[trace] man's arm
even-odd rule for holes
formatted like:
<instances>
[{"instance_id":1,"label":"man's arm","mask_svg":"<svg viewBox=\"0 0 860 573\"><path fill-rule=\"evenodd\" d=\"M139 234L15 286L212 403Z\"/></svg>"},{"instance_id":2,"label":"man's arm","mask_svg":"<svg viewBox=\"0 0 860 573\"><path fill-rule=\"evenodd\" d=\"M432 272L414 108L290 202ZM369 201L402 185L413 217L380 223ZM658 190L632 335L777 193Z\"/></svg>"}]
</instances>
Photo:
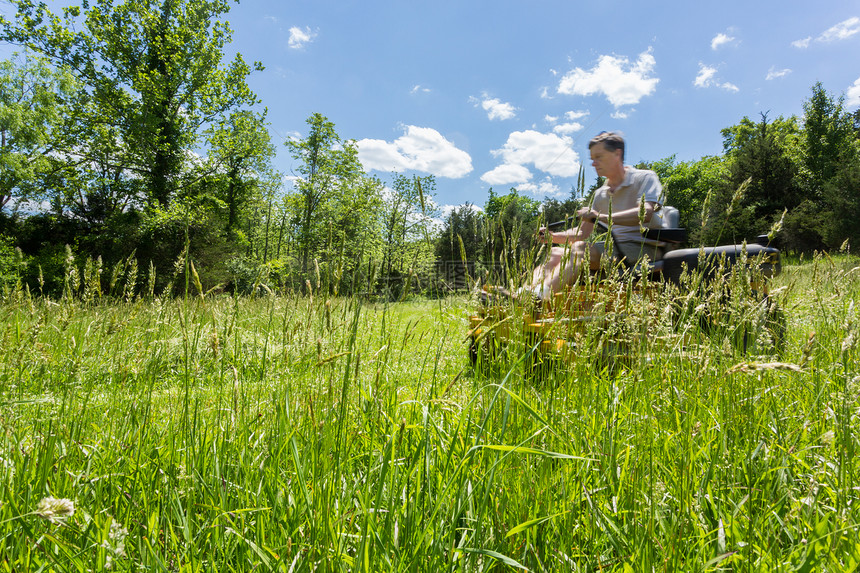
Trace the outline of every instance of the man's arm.
<instances>
[{"instance_id":1,"label":"man's arm","mask_svg":"<svg viewBox=\"0 0 860 573\"><path fill-rule=\"evenodd\" d=\"M586 239L592 234L597 212L587 208L583 208L576 212L580 222L577 227L554 233L550 232L546 227L541 227L537 233L541 241L546 244L571 244L578 241L582 241Z\"/></svg>"},{"instance_id":2,"label":"man's arm","mask_svg":"<svg viewBox=\"0 0 860 573\"><path fill-rule=\"evenodd\" d=\"M639 225L640 219L640 209L638 207L619 211L612 213L612 222L615 224L631 226ZM646 201L644 207L644 212L642 220L643 223L649 223L658 207L659 203ZM599 221L608 224L609 222L609 215L606 213L600 213L594 210L590 210L591 215Z\"/></svg>"}]
</instances>

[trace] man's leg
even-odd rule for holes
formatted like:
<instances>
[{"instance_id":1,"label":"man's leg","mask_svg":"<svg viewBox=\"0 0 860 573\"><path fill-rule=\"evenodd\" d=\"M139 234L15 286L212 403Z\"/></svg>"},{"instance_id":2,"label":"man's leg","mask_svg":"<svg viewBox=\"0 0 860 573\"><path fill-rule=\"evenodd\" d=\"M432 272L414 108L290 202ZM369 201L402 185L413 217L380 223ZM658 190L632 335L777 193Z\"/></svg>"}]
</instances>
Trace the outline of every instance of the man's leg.
<instances>
[{"instance_id":1,"label":"man's leg","mask_svg":"<svg viewBox=\"0 0 860 573\"><path fill-rule=\"evenodd\" d=\"M532 286L534 292L544 298L548 298L551 294L559 292L566 286L573 283L579 275L582 263L588 252L589 265L591 270L599 270L601 251L593 244L578 240L571 249L564 249L560 247L554 247L546 263L535 270Z\"/></svg>"},{"instance_id":2,"label":"man's leg","mask_svg":"<svg viewBox=\"0 0 860 573\"><path fill-rule=\"evenodd\" d=\"M626 259L626 264L631 267L635 267L646 255L652 263L662 258L662 249L654 245L650 244L631 241L619 241L617 245L620 252L616 256L617 259Z\"/></svg>"},{"instance_id":3,"label":"man's leg","mask_svg":"<svg viewBox=\"0 0 860 573\"><path fill-rule=\"evenodd\" d=\"M561 264L563 259L570 256L571 252L569 248L558 246L553 246L550 250L544 263L536 267L533 273L533 279L531 283L532 287L541 285L548 280Z\"/></svg>"}]
</instances>

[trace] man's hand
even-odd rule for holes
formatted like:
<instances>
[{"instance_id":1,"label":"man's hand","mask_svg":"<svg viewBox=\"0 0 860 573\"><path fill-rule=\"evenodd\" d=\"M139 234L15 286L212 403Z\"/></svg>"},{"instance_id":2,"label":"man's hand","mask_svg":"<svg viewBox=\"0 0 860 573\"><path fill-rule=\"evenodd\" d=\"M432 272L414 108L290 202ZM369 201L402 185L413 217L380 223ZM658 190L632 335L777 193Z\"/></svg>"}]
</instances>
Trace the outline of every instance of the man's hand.
<instances>
[{"instance_id":1,"label":"man's hand","mask_svg":"<svg viewBox=\"0 0 860 573\"><path fill-rule=\"evenodd\" d=\"M599 213L589 207L583 207L577 211L577 215L581 220L593 223L597 220Z\"/></svg>"},{"instance_id":2,"label":"man's hand","mask_svg":"<svg viewBox=\"0 0 860 573\"><path fill-rule=\"evenodd\" d=\"M538 237L541 242L545 244L552 244L552 234L547 227L541 227L538 231Z\"/></svg>"}]
</instances>

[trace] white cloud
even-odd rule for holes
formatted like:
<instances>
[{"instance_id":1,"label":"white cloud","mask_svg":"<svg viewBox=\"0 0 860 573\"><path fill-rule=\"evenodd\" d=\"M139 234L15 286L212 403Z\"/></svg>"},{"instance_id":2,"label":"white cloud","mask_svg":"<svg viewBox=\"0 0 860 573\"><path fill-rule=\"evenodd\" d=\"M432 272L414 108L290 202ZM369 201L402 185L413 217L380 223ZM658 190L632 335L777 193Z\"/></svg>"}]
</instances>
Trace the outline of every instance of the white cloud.
<instances>
[{"instance_id":1,"label":"white cloud","mask_svg":"<svg viewBox=\"0 0 860 573\"><path fill-rule=\"evenodd\" d=\"M840 40L844 40L860 32L860 17L852 17L830 28L821 34L816 40L819 42L831 42Z\"/></svg>"},{"instance_id":2,"label":"white cloud","mask_svg":"<svg viewBox=\"0 0 860 573\"><path fill-rule=\"evenodd\" d=\"M616 119L626 119L629 117L629 113L618 110L616 110L612 115L611 113L611 118Z\"/></svg>"},{"instance_id":3,"label":"white cloud","mask_svg":"<svg viewBox=\"0 0 860 573\"><path fill-rule=\"evenodd\" d=\"M815 39L816 42L827 43L848 39L860 32L860 17L852 17L837 24L826 30ZM808 48L812 40L811 35L809 37L792 42L791 45L796 48L803 49Z\"/></svg>"},{"instance_id":4,"label":"white cloud","mask_svg":"<svg viewBox=\"0 0 860 573\"><path fill-rule=\"evenodd\" d=\"M548 178L540 182L532 183L531 182L518 185L517 190L521 192L526 192L538 197L551 196L560 196L561 194L559 187Z\"/></svg>"},{"instance_id":5,"label":"white cloud","mask_svg":"<svg viewBox=\"0 0 860 573\"><path fill-rule=\"evenodd\" d=\"M313 31L308 27L302 29L295 26L290 28L289 33L290 34L288 42L289 49L301 49L308 43L314 40L317 36L319 32Z\"/></svg>"},{"instance_id":6,"label":"white cloud","mask_svg":"<svg viewBox=\"0 0 860 573\"><path fill-rule=\"evenodd\" d=\"M700 67L698 75L694 81L694 85L697 87L708 87L711 83L716 74L717 69L700 63Z\"/></svg>"},{"instance_id":7,"label":"white cloud","mask_svg":"<svg viewBox=\"0 0 860 573\"><path fill-rule=\"evenodd\" d=\"M772 80L784 77L790 74L793 70L786 68L781 70L777 70L772 66L768 72L767 77L766 75L766 80Z\"/></svg>"},{"instance_id":8,"label":"white cloud","mask_svg":"<svg viewBox=\"0 0 860 573\"><path fill-rule=\"evenodd\" d=\"M473 170L471 159L468 153L459 149L433 128L406 126L404 135L391 142L375 139L364 139L357 142L359 150L359 159L367 170L387 171L395 171L414 170L432 174L439 177L462 178Z\"/></svg>"},{"instance_id":9,"label":"white cloud","mask_svg":"<svg viewBox=\"0 0 860 573\"><path fill-rule=\"evenodd\" d=\"M700 69L693 83L697 87L701 88L716 87L729 91L738 92L739 88L732 83L719 81L717 77L717 68L700 63Z\"/></svg>"},{"instance_id":10,"label":"white cloud","mask_svg":"<svg viewBox=\"0 0 860 573\"><path fill-rule=\"evenodd\" d=\"M569 177L577 175L580 165L579 155L572 148L573 140L569 137L548 133L542 133L532 130L511 132L505 145L500 149L492 151L493 156L502 157L504 164L517 165L533 165L540 170L554 176Z\"/></svg>"},{"instance_id":11,"label":"white cloud","mask_svg":"<svg viewBox=\"0 0 860 573\"><path fill-rule=\"evenodd\" d=\"M723 33L719 33L712 39L711 44L711 49L716 50L725 45L731 44L735 41L735 37Z\"/></svg>"},{"instance_id":12,"label":"white cloud","mask_svg":"<svg viewBox=\"0 0 860 573\"><path fill-rule=\"evenodd\" d=\"M481 180L490 185L522 184L531 180L533 176L530 170L523 165L513 164L504 164L498 166L492 170L485 173L481 176Z\"/></svg>"},{"instance_id":13,"label":"white cloud","mask_svg":"<svg viewBox=\"0 0 860 573\"><path fill-rule=\"evenodd\" d=\"M470 101L482 107L488 114L489 120L505 120L514 118L516 115L516 109L512 104L503 102L496 98L490 98L487 94L483 94L482 99L471 97Z\"/></svg>"},{"instance_id":14,"label":"white cloud","mask_svg":"<svg viewBox=\"0 0 860 573\"><path fill-rule=\"evenodd\" d=\"M626 57L604 55L599 58L597 64L590 70L576 68L563 76L558 87L558 93L568 95L581 95L586 96L602 93L616 107L639 103L643 97L650 95L655 91L659 79L651 76L657 63L650 49L640 54L636 61L632 62Z\"/></svg>"},{"instance_id":15,"label":"white cloud","mask_svg":"<svg viewBox=\"0 0 860 573\"><path fill-rule=\"evenodd\" d=\"M546 87L542 87L541 89L540 96L541 99L552 99L552 97L550 94L550 88Z\"/></svg>"},{"instance_id":16,"label":"white cloud","mask_svg":"<svg viewBox=\"0 0 860 573\"><path fill-rule=\"evenodd\" d=\"M576 122L570 122L557 125L553 127L553 132L562 135L570 135L577 132L581 131L584 127L582 123Z\"/></svg>"},{"instance_id":17,"label":"white cloud","mask_svg":"<svg viewBox=\"0 0 860 573\"><path fill-rule=\"evenodd\" d=\"M860 107L860 79L859 77L847 91L845 104L847 108Z\"/></svg>"},{"instance_id":18,"label":"white cloud","mask_svg":"<svg viewBox=\"0 0 860 573\"><path fill-rule=\"evenodd\" d=\"M565 119L570 121L574 121L586 117L591 113L588 111L569 111L565 113Z\"/></svg>"},{"instance_id":19,"label":"white cloud","mask_svg":"<svg viewBox=\"0 0 860 573\"><path fill-rule=\"evenodd\" d=\"M795 48L804 49L808 48L812 39L812 36L806 38L794 41L790 44Z\"/></svg>"},{"instance_id":20,"label":"white cloud","mask_svg":"<svg viewBox=\"0 0 860 573\"><path fill-rule=\"evenodd\" d=\"M465 203L459 205L447 204L439 206L440 216L441 214L442 219L446 219L454 210L462 209L468 207L471 211L475 213L479 213L483 212L483 208L479 206L469 203Z\"/></svg>"},{"instance_id":21,"label":"white cloud","mask_svg":"<svg viewBox=\"0 0 860 573\"><path fill-rule=\"evenodd\" d=\"M430 89L420 85L421 84L417 84L410 90L410 94L425 93L430 93Z\"/></svg>"}]
</instances>

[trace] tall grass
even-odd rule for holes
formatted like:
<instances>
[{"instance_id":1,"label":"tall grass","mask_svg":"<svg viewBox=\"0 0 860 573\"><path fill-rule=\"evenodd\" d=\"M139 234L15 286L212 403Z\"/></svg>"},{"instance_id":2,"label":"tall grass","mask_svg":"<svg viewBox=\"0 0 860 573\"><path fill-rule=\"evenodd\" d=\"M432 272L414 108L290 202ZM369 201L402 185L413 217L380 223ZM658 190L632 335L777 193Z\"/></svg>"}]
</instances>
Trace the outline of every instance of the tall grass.
<instances>
[{"instance_id":1,"label":"tall grass","mask_svg":"<svg viewBox=\"0 0 860 573\"><path fill-rule=\"evenodd\" d=\"M489 368L472 369L466 357L467 316L472 303L464 297L385 304L359 300L285 294L253 297L191 296L181 299L154 296L67 296L55 302L17 290L7 292L0 313L0 571L480 571L515 569L546 571L852 570L860 560L856 479L858 390L857 341L860 260L823 257L788 264L775 284L789 320L782 355L765 355L766 344L739 347L734 324L759 320L754 305L713 321L718 327L702 333L696 313L706 312L710 294L687 300L678 291L640 307L648 325L628 312L616 335L637 345L620 368L601 362L599 335L546 368L540 381L529 375L530 348L525 343L496 357ZM50 513L47 498L71 500L74 515ZM81 282L92 281L102 268L90 267Z\"/></svg>"}]
</instances>

